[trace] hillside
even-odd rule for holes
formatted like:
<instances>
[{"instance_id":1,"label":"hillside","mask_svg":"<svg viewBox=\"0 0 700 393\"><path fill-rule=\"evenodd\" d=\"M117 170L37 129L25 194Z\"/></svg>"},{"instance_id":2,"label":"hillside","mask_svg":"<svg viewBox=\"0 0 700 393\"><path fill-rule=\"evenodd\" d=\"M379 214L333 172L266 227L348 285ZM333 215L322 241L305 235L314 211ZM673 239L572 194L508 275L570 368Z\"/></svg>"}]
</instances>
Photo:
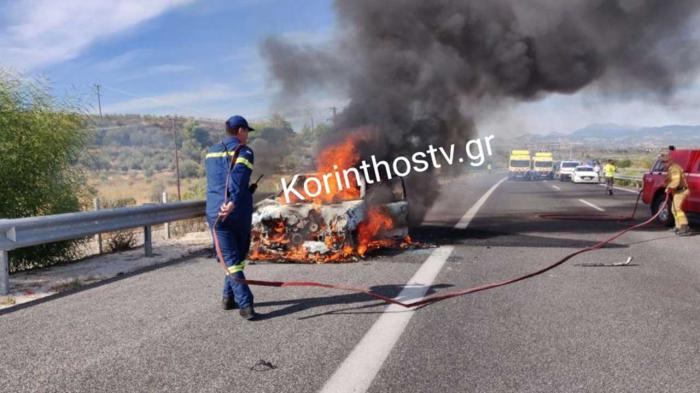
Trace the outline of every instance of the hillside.
<instances>
[{"instance_id":1,"label":"hillside","mask_svg":"<svg viewBox=\"0 0 700 393\"><path fill-rule=\"evenodd\" d=\"M223 121L177 117L173 119L167 117L130 115L108 115L103 118L93 116L88 119L88 128L95 132L88 152L80 162L88 171L89 183L100 197L107 199L135 198L138 203L158 200L158 195L164 191L176 196L176 169L175 148L177 144L182 191L189 198L203 198L204 157L209 146L222 140L224 136ZM313 165L312 150L318 137L328 127L321 125L314 130L305 129L300 133L295 132L287 121L277 115L268 121L250 125L257 130L250 134L249 144L256 153L255 176L266 174L261 190L272 186L272 175L307 170Z\"/></svg>"},{"instance_id":2,"label":"hillside","mask_svg":"<svg viewBox=\"0 0 700 393\"><path fill-rule=\"evenodd\" d=\"M601 145L652 146L656 146L661 147L673 144L680 147L687 146L700 146L700 126L696 125L670 125L658 127L629 127L612 124L593 124L581 129L576 130L566 138L593 145Z\"/></svg>"}]
</instances>

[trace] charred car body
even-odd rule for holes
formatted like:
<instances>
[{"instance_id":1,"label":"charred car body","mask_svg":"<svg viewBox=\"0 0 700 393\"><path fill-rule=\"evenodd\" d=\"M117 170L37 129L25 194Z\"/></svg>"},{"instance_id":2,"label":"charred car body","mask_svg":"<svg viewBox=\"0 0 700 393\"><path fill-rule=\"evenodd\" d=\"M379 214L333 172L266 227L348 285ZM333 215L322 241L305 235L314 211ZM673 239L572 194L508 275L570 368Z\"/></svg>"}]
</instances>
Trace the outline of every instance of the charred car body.
<instances>
[{"instance_id":1,"label":"charred car body","mask_svg":"<svg viewBox=\"0 0 700 393\"><path fill-rule=\"evenodd\" d=\"M350 193L322 203L317 200L294 201L286 203L282 195L272 196L257 203L253 214L250 259L286 262L319 263L348 261L365 254L369 250L385 247L403 247L411 243L408 234L408 204L406 200L405 187L402 178L395 178L393 182L378 183L369 188L363 180L358 181L358 187ZM316 174L306 174L300 179L311 176L316 177Z\"/></svg>"}]
</instances>

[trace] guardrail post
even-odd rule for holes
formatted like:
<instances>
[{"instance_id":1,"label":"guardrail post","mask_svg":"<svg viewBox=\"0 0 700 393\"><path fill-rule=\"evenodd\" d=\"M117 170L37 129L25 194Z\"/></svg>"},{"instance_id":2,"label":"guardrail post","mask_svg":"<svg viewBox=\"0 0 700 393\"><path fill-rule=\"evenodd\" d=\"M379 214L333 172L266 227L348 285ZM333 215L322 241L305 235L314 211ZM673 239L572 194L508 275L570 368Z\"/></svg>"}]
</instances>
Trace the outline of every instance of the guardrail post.
<instances>
[{"instance_id":1,"label":"guardrail post","mask_svg":"<svg viewBox=\"0 0 700 393\"><path fill-rule=\"evenodd\" d=\"M152 255L152 229L151 225L148 225L144 227L144 244L145 256L147 257L151 257Z\"/></svg>"},{"instance_id":2,"label":"guardrail post","mask_svg":"<svg viewBox=\"0 0 700 393\"><path fill-rule=\"evenodd\" d=\"M0 250L0 295L7 295L9 292L10 283L9 285L9 256L7 250Z\"/></svg>"},{"instance_id":3,"label":"guardrail post","mask_svg":"<svg viewBox=\"0 0 700 393\"><path fill-rule=\"evenodd\" d=\"M102 238L101 233L96 234L96 239L98 247L98 253L100 256L103 252L102 242ZM93 201L93 206L95 211L100 210L99 198L94 198Z\"/></svg>"},{"instance_id":4,"label":"guardrail post","mask_svg":"<svg viewBox=\"0 0 700 393\"><path fill-rule=\"evenodd\" d=\"M166 239L171 239L170 226L169 222L167 222L163 225L165 225L165 229ZM163 204L167 204L168 200L167 196L167 192L163 192L162 195L162 202Z\"/></svg>"}]
</instances>

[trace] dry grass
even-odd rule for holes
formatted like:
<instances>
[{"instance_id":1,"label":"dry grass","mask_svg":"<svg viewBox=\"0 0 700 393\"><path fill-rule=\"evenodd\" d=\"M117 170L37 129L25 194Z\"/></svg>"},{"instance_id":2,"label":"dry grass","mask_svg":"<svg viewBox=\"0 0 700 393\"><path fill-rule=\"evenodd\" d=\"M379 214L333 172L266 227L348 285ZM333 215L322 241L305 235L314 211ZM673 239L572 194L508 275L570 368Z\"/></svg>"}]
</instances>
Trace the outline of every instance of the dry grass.
<instances>
[{"instance_id":1,"label":"dry grass","mask_svg":"<svg viewBox=\"0 0 700 393\"><path fill-rule=\"evenodd\" d=\"M159 183L165 185L165 190L168 194L170 198L177 195L177 184L176 175L172 172L161 172L147 178L142 171L129 171L128 173L114 172L109 172L91 173L88 177L88 184L95 189L99 198L105 200L115 200L129 198L134 198L137 204L151 203L153 194ZM181 193L184 194L198 179L181 179Z\"/></svg>"}]
</instances>

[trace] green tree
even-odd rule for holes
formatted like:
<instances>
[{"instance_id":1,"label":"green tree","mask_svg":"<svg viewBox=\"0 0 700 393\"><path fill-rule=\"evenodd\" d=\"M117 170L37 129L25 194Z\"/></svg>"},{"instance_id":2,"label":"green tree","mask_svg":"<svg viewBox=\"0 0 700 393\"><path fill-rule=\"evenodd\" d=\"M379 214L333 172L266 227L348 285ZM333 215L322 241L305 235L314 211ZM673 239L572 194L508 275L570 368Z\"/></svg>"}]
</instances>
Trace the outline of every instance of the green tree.
<instances>
[{"instance_id":1,"label":"green tree","mask_svg":"<svg viewBox=\"0 0 700 393\"><path fill-rule=\"evenodd\" d=\"M202 167L196 162L192 160L184 160L180 165L180 173L183 178L187 178L200 177L202 174Z\"/></svg>"},{"instance_id":2,"label":"green tree","mask_svg":"<svg viewBox=\"0 0 700 393\"><path fill-rule=\"evenodd\" d=\"M68 103L56 101L48 92L48 87L39 82L28 81L8 72L0 70L0 189L2 193L0 200L0 218L15 218L54 214L77 211L81 208L80 196L84 189L85 179L77 165L85 149L88 139L83 117L76 108ZM74 255L74 242L63 242L17 250L10 253L10 267L12 271L50 264L70 258Z\"/></svg>"},{"instance_id":3,"label":"green tree","mask_svg":"<svg viewBox=\"0 0 700 393\"><path fill-rule=\"evenodd\" d=\"M210 135L208 130L200 126L200 124L195 120L188 120L184 125L184 138L186 142L188 140L196 142L199 148L205 148L211 144L211 140Z\"/></svg>"},{"instance_id":4,"label":"green tree","mask_svg":"<svg viewBox=\"0 0 700 393\"><path fill-rule=\"evenodd\" d=\"M184 157L184 158L192 160L198 162L203 159L205 150L199 144L197 141L188 139L184 141L181 151Z\"/></svg>"}]
</instances>

